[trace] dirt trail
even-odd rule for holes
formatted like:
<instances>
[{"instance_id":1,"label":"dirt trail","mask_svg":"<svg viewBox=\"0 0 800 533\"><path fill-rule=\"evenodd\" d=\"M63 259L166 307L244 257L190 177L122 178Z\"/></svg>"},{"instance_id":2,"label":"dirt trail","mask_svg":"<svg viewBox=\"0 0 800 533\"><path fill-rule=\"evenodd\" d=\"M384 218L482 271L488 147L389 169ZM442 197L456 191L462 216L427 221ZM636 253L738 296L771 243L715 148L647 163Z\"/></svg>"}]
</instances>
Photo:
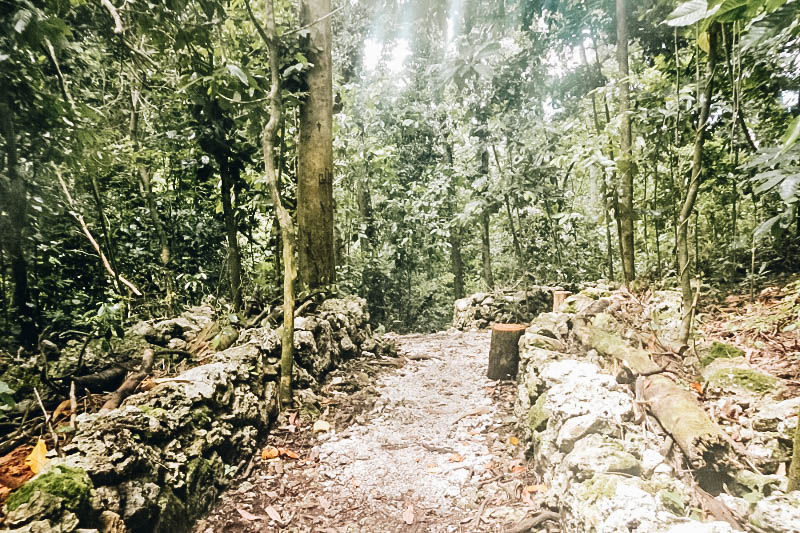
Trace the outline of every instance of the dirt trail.
<instances>
[{"instance_id":1,"label":"dirt trail","mask_svg":"<svg viewBox=\"0 0 800 533\"><path fill-rule=\"evenodd\" d=\"M356 418L356 422L347 428L335 423L335 431L311 437L310 423L285 439L270 437L276 446L292 446L302 454L299 461L283 459L262 462L260 458L252 474L223 496L207 518L196 525L196 533L267 531L317 532L414 532L505 531L504 525L518 521L531 508L519 499L524 487L533 483L526 475L521 451L513 434L512 400L516 385L494 383L485 378L490 333L450 331L429 335L410 335L397 338L400 355L413 359L400 368L384 371L377 381L373 409L362 414L348 413L347 399L340 413L327 419Z\"/></svg>"}]
</instances>

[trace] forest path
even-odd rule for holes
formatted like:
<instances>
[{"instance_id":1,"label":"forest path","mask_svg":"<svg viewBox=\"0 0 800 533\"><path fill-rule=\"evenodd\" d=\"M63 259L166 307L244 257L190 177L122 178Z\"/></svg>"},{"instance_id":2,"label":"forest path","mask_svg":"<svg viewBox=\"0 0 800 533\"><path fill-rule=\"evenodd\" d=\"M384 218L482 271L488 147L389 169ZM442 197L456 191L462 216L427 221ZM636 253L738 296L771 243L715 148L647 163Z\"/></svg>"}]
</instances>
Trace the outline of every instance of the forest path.
<instances>
[{"instance_id":1,"label":"forest path","mask_svg":"<svg viewBox=\"0 0 800 533\"><path fill-rule=\"evenodd\" d=\"M349 532L447 532L506 531L504 524L517 522L531 509L519 499L524 485L528 485L521 450L513 433L513 401L515 384L491 382L485 377L490 337L488 331L464 332L452 330L435 334L397 336L400 355L410 359L405 366L381 372L375 385L373 408L359 415L354 395L320 399L322 404L342 403L341 411L328 414L327 420L333 420L337 431L312 437L307 426L282 437L270 435L270 445L291 447L302 455L300 461L279 458L258 463L252 474L224 495L209 515L194 528L195 533L273 531L344 533ZM335 420L355 418L357 422L344 428ZM348 378L331 378L324 390Z\"/></svg>"}]
</instances>

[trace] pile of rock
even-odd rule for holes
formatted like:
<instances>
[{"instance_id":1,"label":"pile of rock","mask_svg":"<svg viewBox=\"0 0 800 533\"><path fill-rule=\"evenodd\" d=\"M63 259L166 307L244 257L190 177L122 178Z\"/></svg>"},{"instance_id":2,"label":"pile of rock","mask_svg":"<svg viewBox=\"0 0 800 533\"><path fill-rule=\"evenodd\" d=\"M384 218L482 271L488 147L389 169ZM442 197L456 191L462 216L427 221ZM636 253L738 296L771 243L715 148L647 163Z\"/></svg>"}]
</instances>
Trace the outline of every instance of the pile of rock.
<instances>
[{"instance_id":1,"label":"pile of rock","mask_svg":"<svg viewBox=\"0 0 800 533\"><path fill-rule=\"evenodd\" d=\"M16 491L6 500L4 526L16 532L86 531L185 532L245 466L268 431L275 414L280 347L279 334L267 326L243 331L236 345L207 356L206 361L174 377L158 379L153 389L130 397L119 409L78 416L78 431L64 451L64 457L51 459L48 469ZM392 348L371 333L364 300L357 298L324 301L313 316L297 318L295 335L297 379L306 385L320 379L345 357L372 356ZM162 346L188 346L210 322L183 317L137 326L137 333L143 343L154 342Z\"/></svg>"},{"instance_id":2,"label":"pile of rock","mask_svg":"<svg viewBox=\"0 0 800 533\"><path fill-rule=\"evenodd\" d=\"M718 510L709 523L687 518L697 506L707 510L714 505L697 499L701 494L691 480L680 474L680 451L670 452L670 441L657 423L646 423L628 378L612 369L619 366L603 355L605 346L596 345L578 330L595 315L620 309L627 295L594 289L569 297L557 313L544 313L535 319L520 342L519 386L515 412L547 491L542 497L542 503L562 512L564 530L606 532L660 532L727 533L735 530ZM773 533L800 532L800 491L786 493L785 467L788 447L797 422L796 409L799 399L777 402L774 395L780 387L775 378L751 380L752 374L735 379L740 374L719 372L721 356L709 365L707 389L728 390L715 402L723 416L734 420L730 405L739 405L736 421L720 427L748 450L748 461L755 461L761 473L740 467L721 474L728 479L711 497L732 511L731 521L748 522L762 531ZM679 313L679 309L667 309L664 302L680 300L662 295L657 297L659 314ZM730 367L742 369L736 357L724 359ZM624 343L625 332L608 332ZM698 472L697 479L702 486L707 480ZM750 395L735 396L744 390Z\"/></svg>"},{"instance_id":3,"label":"pile of rock","mask_svg":"<svg viewBox=\"0 0 800 533\"><path fill-rule=\"evenodd\" d=\"M541 313L551 310L553 305L553 292L562 289L558 287L534 286L524 291L497 291L489 293L477 293L456 301L454 306L453 327L462 330L481 329L489 327L496 323L528 323Z\"/></svg>"}]
</instances>

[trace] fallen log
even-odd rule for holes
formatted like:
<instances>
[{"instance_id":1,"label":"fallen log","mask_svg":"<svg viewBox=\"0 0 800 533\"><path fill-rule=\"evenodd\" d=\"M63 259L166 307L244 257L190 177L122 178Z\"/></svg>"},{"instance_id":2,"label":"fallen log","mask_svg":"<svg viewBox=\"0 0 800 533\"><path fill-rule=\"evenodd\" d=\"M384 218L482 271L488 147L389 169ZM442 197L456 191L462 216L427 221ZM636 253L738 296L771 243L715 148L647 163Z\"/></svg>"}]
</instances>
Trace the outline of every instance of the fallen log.
<instances>
[{"instance_id":1,"label":"fallen log","mask_svg":"<svg viewBox=\"0 0 800 533\"><path fill-rule=\"evenodd\" d=\"M101 411L110 410L117 408L129 396L134 392L139 385L150 373L154 364L155 354L153 350L148 348L144 350L144 354L140 371L132 373L122 384L108 399L102 406Z\"/></svg>"},{"instance_id":2,"label":"fallen log","mask_svg":"<svg viewBox=\"0 0 800 533\"><path fill-rule=\"evenodd\" d=\"M641 391L642 397L650 411L678 445L693 468L704 469L725 462L731 451L726 435L701 407L690 392L680 387L670 379L661 374L638 378L637 389Z\"/></svg>"}]
</instances>

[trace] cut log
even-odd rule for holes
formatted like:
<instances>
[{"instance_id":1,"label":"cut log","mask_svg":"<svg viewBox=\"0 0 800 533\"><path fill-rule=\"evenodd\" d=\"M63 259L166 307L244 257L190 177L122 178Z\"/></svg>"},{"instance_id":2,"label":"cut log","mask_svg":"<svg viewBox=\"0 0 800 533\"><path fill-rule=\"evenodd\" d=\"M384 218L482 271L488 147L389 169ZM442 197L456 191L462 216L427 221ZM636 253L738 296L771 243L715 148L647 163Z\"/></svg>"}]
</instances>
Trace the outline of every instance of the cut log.
<instances>
[{"instance_id":1,"label":"cut log","mask_svg":"<svg viewBox=\"0 0 800 533\"><path fill-rule=\"evenodd\" d=\"M731 450L728 440L723 432L701 407L690 392L680 387L670 379L662 375L639 377L640 382L637 387L641 392L643 400L664 429L670 434L687 458L693 468L700 469L710 467L719 471L731 454Z\"/></svg>"},{"instance_id":2,"label":"cut log","mask_svg":"<svg viewBox=\"0 0 800 533\"><path fill-rule=\"evenodd\" d=\"M517 375L519 359L519 340L523 334L527 326L522 324L495 324L492 328L492 332L487 377L492 380L509 379L515 379Z\"/></svg>"},{"instance_id":3,"label":"cut log","mask_svg":"<svg viewBox=\"0 0 800 533\"><path fill-rule=\"evenodd\" d=\"M561 305L567 297L573 294L569 291L561 290L557 290L553 292L553 312L558 312Z\"/></svg>"}]
</instances>

